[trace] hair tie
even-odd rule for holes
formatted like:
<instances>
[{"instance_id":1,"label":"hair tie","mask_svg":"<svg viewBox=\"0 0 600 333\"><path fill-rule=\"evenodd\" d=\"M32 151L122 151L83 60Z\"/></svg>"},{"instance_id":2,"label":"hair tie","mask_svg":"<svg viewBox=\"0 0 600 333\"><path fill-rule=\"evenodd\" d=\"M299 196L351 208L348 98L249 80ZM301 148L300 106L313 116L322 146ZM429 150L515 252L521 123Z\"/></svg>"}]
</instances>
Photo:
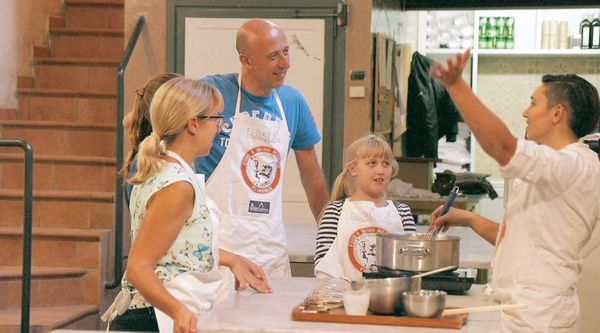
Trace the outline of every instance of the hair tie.
<instances>
[{"instance_id":1,"label":"hair tie","mask_svg":"<svg viewBox=\"0 0 600 333\"><path fill-rule=\"evenodd\" d=\"M167 148L165 140L160 137L157 133L153 131L150 135L150 136L158 142L159 147L160 155L163 156L167 154Z\"/></svg>"},{"instance_id":2,"label":"hair tie","mask_svg":"<svg viewBox=\"0 0 600 333\"><path fill-rule=\"evenodd\" d=\"M134 93L140 97L143 97L144 95L144 87L134 88Z\"/></svg>"},{"instance_id":3,"label":"hair tie","mask_svg":"<svg viewBox=\"0 0 600 333\"><path fill-rule=\"evenodd\" d=\"M164 139L161 139L159 142L160 153L162 157L163 156L167 155L167 148L166 143Z\"/></svg>"}]
</instances>

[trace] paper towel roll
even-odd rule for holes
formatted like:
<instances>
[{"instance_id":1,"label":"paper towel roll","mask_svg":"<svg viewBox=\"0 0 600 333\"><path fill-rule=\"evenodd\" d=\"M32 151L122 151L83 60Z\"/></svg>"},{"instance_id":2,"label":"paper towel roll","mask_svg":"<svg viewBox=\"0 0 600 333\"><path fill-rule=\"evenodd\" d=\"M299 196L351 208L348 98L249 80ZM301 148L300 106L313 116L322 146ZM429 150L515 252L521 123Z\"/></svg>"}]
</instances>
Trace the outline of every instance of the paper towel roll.
<instances>
[{"instance_id":1,"label":"paper towel roll","mask_svg":"<svg viewBox=\"0 0 600 333\"><path fill-rule=\"evenodd\" d=\"M549 47L549 42L550 26L550 22L545 20L545 21L542 22L542 31L541 48L544 49L548 49Z\"/></svg>"},{"instance_id":2,"label":"paper towel roll","mask_svg":"<svg viewBox=\"0 0 600 333\"><path fill-rule=\"evenodd\" d=\"M559 26L559 48L562 49L568 49L569 47L568 34L568 22L566 21L560 21Z\"/></svg>"},{"instance_id":3,"label":"paper towel roll","mask_svg":"<svg viewBox=\"0 0 600 333\"><path fill-rule=\"evenodd\" d=\"M549 44L549 48L552 49L558 49L559 47L559 32L558 21L552 20L550 23Z\"/></svg>"}]
</instances>

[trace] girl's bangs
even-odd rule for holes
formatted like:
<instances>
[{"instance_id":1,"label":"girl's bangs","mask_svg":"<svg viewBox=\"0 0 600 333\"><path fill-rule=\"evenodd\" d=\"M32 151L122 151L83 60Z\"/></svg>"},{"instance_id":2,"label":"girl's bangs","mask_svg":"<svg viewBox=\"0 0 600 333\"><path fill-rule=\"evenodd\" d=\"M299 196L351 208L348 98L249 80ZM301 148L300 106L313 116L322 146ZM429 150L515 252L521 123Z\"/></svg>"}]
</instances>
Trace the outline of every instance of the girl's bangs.
<instances>
[{"instance_id":1,"label":"girl's bangs","mask_svg":"<svg viewBox=\"0 0 600 333\"><path fill-rule=\"evenodd\" d=\"M392 160L393 159L393 155L387 143L376 140L370 140L363 145L358 148L357 155L358 159L371 158L380 158Z\"/></svg>"}]
</instances>

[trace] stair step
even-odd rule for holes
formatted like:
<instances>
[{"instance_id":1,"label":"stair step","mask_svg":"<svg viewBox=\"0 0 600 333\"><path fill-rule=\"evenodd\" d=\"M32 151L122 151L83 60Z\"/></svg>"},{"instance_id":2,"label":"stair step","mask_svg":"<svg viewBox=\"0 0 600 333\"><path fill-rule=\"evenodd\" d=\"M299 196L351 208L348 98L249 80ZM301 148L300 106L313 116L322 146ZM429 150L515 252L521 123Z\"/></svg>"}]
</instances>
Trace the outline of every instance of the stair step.
<instances>
[{"instance_id":1,"label":"stair step","mask_svg":"<svg viewBox=\"0 0 600 333\"><path fill-rule=\"evenodd\" d=\"M34 190L33 194L34 198L32 220L33 226L52 228L83 228L106 229L113 228L114 214L114 192L68 191L46 191ZM0 206L2 210L0 217L0 226L23 228L23 190L3 189L0 192Z\"/></svg>"},{"instance_id":2,"label":"stair step","mask_svg":"<svg viewBox=\"0 0 600 333\"><path fill-rule=\"evenodd\" d=\"M52 28L63 28L66 26L66 22L64 18L60 16L50 16L49 19L49 27Z\"/></svg>"},{"instance_id":3,"label":"stair step","mask_svg":"<svg viewBox=\"0 0 600 333\"><path fill-rule=\"evenodd\" d=\"M107 59L81 58L55 57L45 56L34 57L34 64L43 64L66 65L75 65L98 66L111 66L118 67L120 63L120 59Z\"/></svg>"},{"instance_id":4,"label":"stair step","mask_svg":"<svg viewBox=\"0 0 600 333\"><path fill-rule=\"evenodd\" d=\"M30 331L36 333L44 333L52 330L61 328L84 329L93 330L98 328L98 314L99 310L96 305L74 305L70 306L36 307L30 309ZM0 331L3 333L20 333L21 309L9 309L7 310L0 310Z\"/></svg>"},{"instance_id":5,"label":"stair step","mask_svg":"<svg viewBox=\"0 0 600 333\"><path fill-rule=\"evenodd\" d=\"M81 28L88 29L118 29L122 31L124 30L124 7L122 2L116 5L98 3L72 4L68 3L65 7L64 18L67 27L77 29Z\"/></svg>"},{"instance_id":6,"label":"stair step","mask_svg":"<svg viewBox=\"0 0 600 333\"><path fill-rule=\"evenodd\" d=\"M116 98L116 93L113 91L100 92L96 91L87 91L68 89L61 89L39 88L21 88L17 89L17 94L26 95L51 96L58 97L84 97L107 98Z\"/></svg>"},{"instance_id":7,"label":"stair step","mask_svg":"<svg viewBox=\"0 0 600 333\"><path fill-rule=\"evenodd\" d=\"M110 252L109 248L112 231L108 229L45 228L34 227L32 231L32 245L31 258L32 266L57 267L86 269L87 273L84 276L77 278L81 295L77 300L81 303L98 303L101 289L101 272L107 272ZM0 266L17 266L22 265L23 251L23 227L0 227ZM59 279L73 282L75 278ZM43 293L53 292L44 289ZM60 302L70 302L66 299ZM49 300L42 304L49 304ZM63 303L55 305L66 305Z\"/></svg>"},{"instance_id":8,"label":"stair step","mask_svg":"<svg viewBox=\"0 0 600 333\"><path fill-rule=\"evenodd\" d=\"M53 155L34 155L33 190L64 190L87 191L114 191L116 178L115 159L107 157L97 157ZM11 189L22 189L24 184L23 169L24 154L0 154L0 188Z\"/></svg>"},{"instance_id":9,"label":"stair step","mask_svg":"<svg viewBox=\"0 0 600 333\"><path fill-rule=\"evenodd\" d=\"M33 191L33 196L34 200L59 201L79 201L102 202L113 202L114 192L103 192L81 191L48 191L40 190L38 191ZM16 190L0 189L0 199L5 199L18 200L23 198L23 190Z\"/></svg>"},{"instance_id":10,"label":"stair step","mask_svg":"<svg viewBox=\"0 0 600 333\"><path fill-rule=\"evenodd\" d=\"M116 162L116 159L112 157L86 156L76 156L54 155L49 155L35 154L34 159L35 163L59 164L78 165L97 165L114 166ZM9 162L18 162L22 163L24 159L22 154L10 154L0 153L0 161Z\"/></svg>"},{"instance_id":11,"label":"stair step","mask_svg":"<svg viewBox=\"0 0 600 333\"><path fill-rule=\"evenodd\" d=\"M124 33L122 28L97 29L91 28L52 28L50 36L51 56L58 57L95 58L110 59L121 58L123 54L125 42L123 37Z\"/></svg>"},{"instance_id":12,"label":"stair step","mask_svg":"<svg viewBox=\"0 0 600 333\"><path fill-rule=\"evenodd\" d=\"M4 120L0 122L0 137L5 138L21 138L27 140L35 152L43 154L69 155L92 156L103 156L107 157L114 156L115 152L115 139L114 126L101 124L81 124L65 122L35 121L21 121ZM11 150L7 149L6 152L14 152L18 149L14 148Z\"/></svg>"},{"instance_id":13,"label":"stair step","mask_svg":"<svg viewBox=\"0 0 600 333\"><path fill-rule=\"evenodd\" d=\"M50 27L49 32L53 34L73 35L84 36L93 36L116 37L124 37L124 33L123 29L119 28L115 29L111 28L82 28L60 27Z\"/></svg>"},{"instance_id":14,"label":"stair step","mask_svg":"<svg viewBox=\"0 0 600 333\"><path fill-rule=\"evenodd\" d=\"M64 0L65 4L71 6L97 6L118 7L124 7L124 0Z\"/></svg>"},{"instance_id":15,"label":"stair step","mask_svg":"<svg viewBox=\"0 0 600 333\"><path fill-rule=\"evenodd\" d=\"M96 97L90 97L86 95L76 97L46 94L29 94L18 94L19 107L18 110L18 118L24 120L64 121L88 123L110 124L114 125L116 121L116 98ZM19 87L18 91L22 90Z\"/></svg>"},{"instance_id":16,"label":"stair step","mask_svg":"<svg viewBox=\"0 0 600 333\"><path fill-rule=\"evenodd\" d=\"M81 277L88 271L80 268L60 267L54 267L32 266L31 269L31 278L34 279L70 277ZM22 281L22 266L0 266L0 281L4 281L15 280Z\"/></svg>"},{"instance_id":17,"label":"stair step","mask_svg":"<svg viewBox=\"0 0 600 333\"><path fill-rule=\"evenodd\" d=\"M116 91L116 78L117 70L116 66L102 66L71 63L72 64L52 64L46 63L34 65L35 87L39 88L79 90L97 92L95 91L114 92Z\"/></svg>"},{"instance_id":18,"label":"stair step","mask_svg":"<svg viewBox=\"0 0 600 333\"><path fill-rule=\"evenodd\" d=\"M33 266L31 269L30 292L30 305L35 307L40 306L75 305L79 304L83 301L84 277L88 270L79 268L57 267L45 267ZM17 308L21 307L22 275L22 266L0 266L0 292L4 296L0 301L0 309Z\"/></svg>"}]
</instances>

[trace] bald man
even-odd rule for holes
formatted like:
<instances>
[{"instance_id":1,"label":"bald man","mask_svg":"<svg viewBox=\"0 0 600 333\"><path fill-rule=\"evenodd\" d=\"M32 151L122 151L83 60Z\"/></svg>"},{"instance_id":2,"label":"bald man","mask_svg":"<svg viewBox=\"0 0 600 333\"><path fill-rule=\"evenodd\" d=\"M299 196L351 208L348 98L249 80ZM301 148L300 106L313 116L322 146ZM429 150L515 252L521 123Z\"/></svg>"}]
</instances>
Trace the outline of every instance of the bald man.
<instances>
[{"instance_id":1,"label":"bald man","mask_svg":"<svg viewBox=\"0 0 600 333\"><path fill-rule=\"evenodd\" d=\"M195 160L196 171L207 176L207 195L216 202L223 214L219 234L220 248L245 256L262 267L268 276L290 276L290 271L285 231L282 219L282 190L284 169L289 149L293 149L298 165L302 182L315 220L329 199L322 169L318 164L314 147L321 139L307 102L299 91L283 83L290 65L288 41L282 29L267 20L253 19L243 24L237 33L236 47L241 65L241 73L213 75L201 78L221 90L225 103L223 113L225 120L220 132L216 137L209 155Z\"/></svg>"}]
</instances>

